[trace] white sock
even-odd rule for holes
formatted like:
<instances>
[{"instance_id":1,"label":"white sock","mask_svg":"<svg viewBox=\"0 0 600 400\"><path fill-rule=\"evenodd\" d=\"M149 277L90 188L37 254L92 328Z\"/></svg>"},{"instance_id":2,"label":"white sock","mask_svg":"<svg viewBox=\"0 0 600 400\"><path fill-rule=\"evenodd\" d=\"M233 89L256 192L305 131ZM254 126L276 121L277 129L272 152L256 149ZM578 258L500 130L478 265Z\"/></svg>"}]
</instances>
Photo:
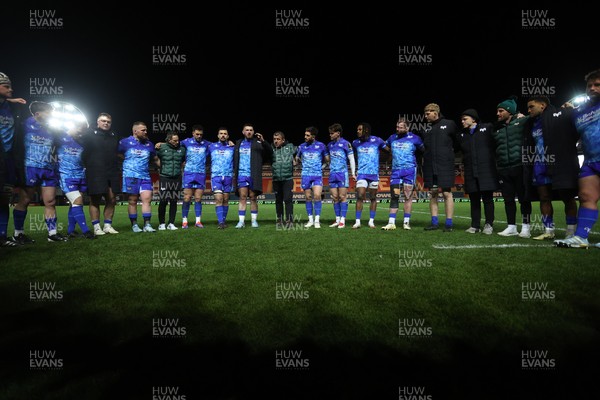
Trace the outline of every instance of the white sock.
<instances>
[{"instance_id":1,"label":"white sock","mask_svg":"<svg viewBox=\"0 0 600 400\"><path fill-rule=\"evenodd\" d=\"M254 222L257 220L257 213L251 213L251 221Z\"/></svg>"},{"instance_id":2,"label":"white sock","mask_svg":"<svg viewBox=\"0 0 600 400\"><path fill-rule=\"evenodd\" d=\"M410 218L408 217L404 217L403 223L404 222L406 224L410 222Z\"/></svg>"},{"instance_id":3,"label":"white sock","mask_svg":"<svg viewBox=\"0 0 600 400\"><path fill-rule=\"evenodd\" d=\"M523 223L522 226L522 231L529 232L530 230L530 224L527 224Z\"/></svg>"},{"instance_id":4,"label":"white sock","mask_svg":"<svg viewBox=\"0 0 600 400\"><path fill-rule=\"evenodd\" d=\"M369 224L374 224L374 219L372 218L369 219Z\"/></svg>"},{"instance_id":5,"label":"white sock","mask_svg":"<svg viewBox=\"0 0 600 400\"><path fill-rule=\"evenodd\" d=\"M337 216L336 217L336 223L339 223L341 219L341 217Z\"/></svg>"},{"instance_id":6,"label":"white sock","mask_svg":"<svg viewBox=\"0 0 600 400\"><path fill-rule=\"evenodd\" d=\"M395 224L395 217L389 217L388 224Z\"/></svg>"},{"instance_id":7,"label":"white sock","mask_svg":"<svg viewBox=\"0 0 600 400\"><path fill-rule=\"evenodd\" d=\"M313 215L309 215L308 217L308 221L309 223L313 222Z\"/></svg>"},{"instance_id":8,"label":"white sock","mask_svg":"<svg viewBox=\"0 0 600 400\"><path fill-rule=\"evenodd\" d=\"M245 215L239 215L238 218L239 218L239 222L244 223L245 221Z\"/></svg>"},{"instance_id":9,"label":"white sock","mask_svg":"<svg viewBox=\"0 0 600 400\"><path fill-rule=\"evenodd\" d=\"M316 215L315 217L315 221L316 223L320 223L320 215Z\"/></svg>"},{"instance_id":10,"label":"white sock","mask_svg":"<svg viewBox=\"0 0 600 400\"><path fill-rule=\"evenodd\" d=\"M196 219L196 223L202 222L201 221L201 216L197 216Z\"/></svg>"},{"instance_id":11,"label":"white sock","mask_svg":"<svg viewBox=\"0 0 600 400\"><path fill-rule=\"evenodd\" d=\"M188 221L187 217L183 217L182 221L183 223L187 223Z\"/></svg>"},{"instance_id":12,"label":"white sock","mask_svg":"<svg viewBox=\"0 0 600 400\"><path fill-rule=\"evenodd\" d=\"M101 227L99 222L94 224L93 225L94 230L101 230ZM106 224L105 225L106 227Z\"/></svg>"}]
</instances>

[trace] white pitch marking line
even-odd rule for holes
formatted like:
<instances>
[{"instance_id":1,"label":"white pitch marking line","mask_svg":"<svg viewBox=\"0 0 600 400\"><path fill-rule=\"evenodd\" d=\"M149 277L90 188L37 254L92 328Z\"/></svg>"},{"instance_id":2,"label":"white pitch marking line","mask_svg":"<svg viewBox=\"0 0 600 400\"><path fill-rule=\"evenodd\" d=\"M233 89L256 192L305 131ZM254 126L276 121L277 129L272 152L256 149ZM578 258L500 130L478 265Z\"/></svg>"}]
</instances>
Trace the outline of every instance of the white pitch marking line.
<instances>
[{"instance_id":1,"label":"white pitch marking line","mask_svg":"<svg viewBox=\"0 0 600 400\"><path fill-rule=\"evenodd\" d=\"M514 248L537 247L555 247L552 245L524 244L518 244L507 244L485 245L435 245L437 244L432 245L433 248L446 250L451 249L473 249L496 248Z\"/></svg>"},{"instance_id":2,"label":"white pitch marking line","mask_svg":"<svg viewBox=\"0 0 600 400\"><path fill-rule=\"evenodd\" d=\"M466 216L454 215L453 219L466 219L470 220L472 218ZM428 212L418 211L414 211L411 213L416 214L431 214ZM600 235L600 232L590 231L589 234L592 235ZM495 220L494 223L507 223L507 221L499 220ZM556 231L566 231L566 229L562 228L555 228ZM445 214L440 212L439 216L445 216ZM521 223L517 223L518 226L522 225Z\"/></svg>"}]
</instances>

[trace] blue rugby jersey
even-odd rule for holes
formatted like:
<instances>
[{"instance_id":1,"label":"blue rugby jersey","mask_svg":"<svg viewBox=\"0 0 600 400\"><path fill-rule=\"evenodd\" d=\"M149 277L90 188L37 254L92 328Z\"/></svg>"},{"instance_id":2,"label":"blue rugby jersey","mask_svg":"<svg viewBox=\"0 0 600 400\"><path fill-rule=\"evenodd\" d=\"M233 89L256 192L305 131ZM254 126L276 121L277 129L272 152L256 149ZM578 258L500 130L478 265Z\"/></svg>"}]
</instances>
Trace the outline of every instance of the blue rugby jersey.
<instances>
[{"instance_id":1,"label":"blue rugby jersey","mask_svg":"<svg viewBox=\"0 0 600 400\"><path fill-rule=\"evenodd\" d=\"M401 169L414 168L417 166L416 155L417 150L424 151L424 145L422 140L419 136L414 134L411 132L407 132L406 134L401 136L396 133L391 135L386 142L387 146L391 149L392 157L392 169L395 170Z\"/></svg>"},{"instance_id":2,"label":"blue rugby jersey","mask_svg":"<svg viewBox=\"0 0 600 400\"><path fill-rule=\"evenodd\" d=\"M327 144L328 149L330 157L330 174L339 173L344 173L348 171L348 156L353 156L354 154L351 143L346 140L342 138L337 139L339 140L332 141Z\"/></svg>"},{"instance_id":3,"label":"blue rugby jersey","mask_svg":"<svg viewBox=\"0 0 600 400\"><path fill-rule=\"evenodd\" d=\"M123 162L123 177L145 179L150 179L149 166L150 158L156 155L154 144L148 140L144 142L140 142L133 135L123 139L119 142L118 152L124 154L125 158Z\"/></svg>"},{"instance_id":4,"label":"blue rugby jersey","mask_svg":"<svg viewBox=\"0 0 600 400\"><path fill-rule=\"evenodd\" d=\"M301 176L322 176L322 166L326 157L329 153L325 144L316 140L309 144L305 142L298 146L297 154L302 163L302 169Z\"/></svg>"},{"instance_id":5,"label":"blue rugby jersey","mask_svg":"<svg viewBox=\"0 0 600 400\"><path fill-rule=\"evenodd\" d=\"M180 145L186 148L186 156L184 172L197 173L206 173L206 161L209 145L212 143L204 139L198 142L193 137L181 140Z\"/></svg>"},{"instance_id":6,"label":"blue rugby jersey","mask_svg":"<svg viewBox=\"0 0 600 400\"><path fill-rule=\"evenodd\" d=\"M577 130L581 137L585 164L600 162L600 100L593 103L590 101L575 110L574 114L575 124Z\"/></svg>"},{"instance_id":7,"label":"blue rugby jersey","mask_svg":"<svg viewBox=\"0 0 600 400\"><path fill-rule=\"evenodd\" d=\"M387 147L385 142L380 138L376 136L371 136L364 142L359 139L353 140L353 146L356 152L358 161L358 168L357 175L379 175L379 151Z\"/></svg>"},{"instance_id":8,"label":"blue rugby jersey","mask_svg":"<svg viewBox=\"0 0 600 400\"><path fill-rule=\"evenodd\" d=\"M235 146L230 146L226 143L217 142L211 144L209 147L209 152L211 160L211 176L222 176L233 177L233 163Z\"/></svg>"}]
</instances>

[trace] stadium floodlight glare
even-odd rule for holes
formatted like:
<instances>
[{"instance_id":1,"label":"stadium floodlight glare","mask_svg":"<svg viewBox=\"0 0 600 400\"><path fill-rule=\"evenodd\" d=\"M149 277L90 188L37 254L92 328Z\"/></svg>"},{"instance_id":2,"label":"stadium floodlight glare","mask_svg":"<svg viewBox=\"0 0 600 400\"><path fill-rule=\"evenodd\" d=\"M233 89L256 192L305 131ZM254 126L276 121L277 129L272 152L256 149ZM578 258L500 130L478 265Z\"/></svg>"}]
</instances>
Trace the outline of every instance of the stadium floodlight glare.
<instances>
[{"instance_id":1,"label":"stadium floodlight glare","mask_svg":"<svg viewBox=\"0 0 600 400\"><path fill-rule=\"evenodd\" d=\"M580 94L575 96L569 100L568 99L568 103L572 104L574 108L575 107L576 108L585 103L590 99L588 95L584 94Z\"/></svg>"},{"instance_id":2,"label":"stadium floodlight glare","mask_svg":"<svg viewBox=\"0 0 600 400\"><path fill-rule=\"evenodd\" d=\"M568 104L569 103L575 108L577 108L584 104L591 99L590 98L587 94L580 94L575 96L568 100ZM584 160L584 157L583 152L581 148L581 142L579 141L577 145L578 155L578 159L580 167L581 168L583 164Z\"/></svg>"},{"instance_id":3,"label":"stadium floodlight glare","mask_svg":"<svg viewBox=\"0 0 600 400\"><path fill-rule=\"evenodd\" d=\"M48 122L52 128L65 131L70 131L77 126L89 128L89 124L83 112L74 105L70 103L61 101L54 101L49 104L54 108Z\"/></svg>"}]
</instances>

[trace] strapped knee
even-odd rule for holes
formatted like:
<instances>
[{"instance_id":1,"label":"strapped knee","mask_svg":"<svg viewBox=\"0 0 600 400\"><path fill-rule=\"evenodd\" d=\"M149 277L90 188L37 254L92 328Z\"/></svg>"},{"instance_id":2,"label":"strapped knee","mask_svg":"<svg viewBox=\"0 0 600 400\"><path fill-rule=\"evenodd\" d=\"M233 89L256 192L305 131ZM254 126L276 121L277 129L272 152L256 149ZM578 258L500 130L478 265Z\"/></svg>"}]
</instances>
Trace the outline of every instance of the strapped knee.
<instances>
[{"instance_id":1,"label":"strapped knee","mask_svg":"<svg viewBox=\"0 0 600 400\"><path fill-rule=\"evenodd\" d=\"M399 201L400 195L399 197L400 189L400 185L396 184L392 185L391 186L391 193L390 208L398 208L399 206Z\"/></svg>"}]
</instances>

